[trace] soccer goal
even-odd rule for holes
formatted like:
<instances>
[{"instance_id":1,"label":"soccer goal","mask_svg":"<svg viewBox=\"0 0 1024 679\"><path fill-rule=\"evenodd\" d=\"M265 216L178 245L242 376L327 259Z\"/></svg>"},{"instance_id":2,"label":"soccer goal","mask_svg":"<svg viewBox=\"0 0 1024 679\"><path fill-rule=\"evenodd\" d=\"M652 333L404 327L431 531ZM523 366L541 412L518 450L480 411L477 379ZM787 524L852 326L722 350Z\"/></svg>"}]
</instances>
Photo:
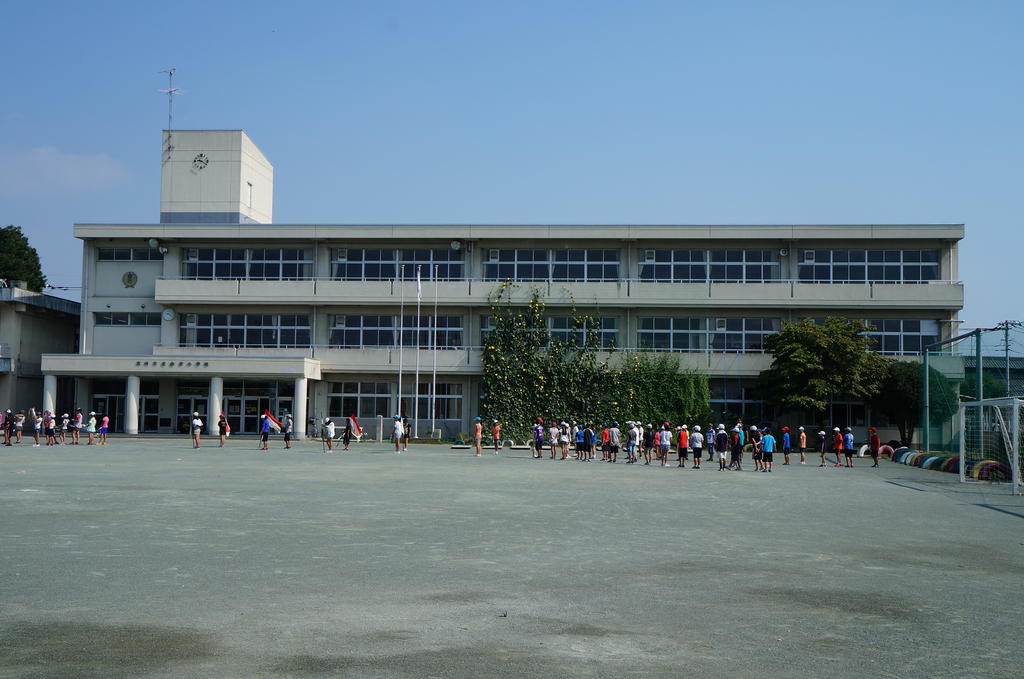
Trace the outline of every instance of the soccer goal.
<instances>
[{"instance_id":1,"label":"soccer goal","mask_svg":"<svg viewBox=\"0 0 1024 679\"><path fill-rule=\"evenodd\" d=\"M1022 493L1021 467L1024 442L1021 435L1021 425L1024 418L1024 398L1000 398L961 403L959 415L960 473L960 482L997 482L1010 484L1011 493L1015 495Z\"/></svg>"}]
</instances>

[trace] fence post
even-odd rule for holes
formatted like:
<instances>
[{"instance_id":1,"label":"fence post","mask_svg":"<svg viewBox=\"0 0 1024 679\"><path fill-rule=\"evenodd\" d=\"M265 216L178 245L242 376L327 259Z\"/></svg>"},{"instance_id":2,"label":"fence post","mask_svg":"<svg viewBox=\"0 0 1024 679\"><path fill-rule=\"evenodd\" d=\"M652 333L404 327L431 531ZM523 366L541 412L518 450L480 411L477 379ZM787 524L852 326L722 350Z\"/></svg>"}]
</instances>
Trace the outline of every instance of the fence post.
<instances>
[{"instance_id":1,"label":"fence post","mask_svg":"<svg viewBox=\"0 0 1024 679\"><path fill-rule=\"evenodd\" d=\"M930 370L929 353L927 347L923 352L923 418L922 416L923 435L922 439L923 445L923 451L928 451L930 447Z\"/></svg>"}]
</instances>

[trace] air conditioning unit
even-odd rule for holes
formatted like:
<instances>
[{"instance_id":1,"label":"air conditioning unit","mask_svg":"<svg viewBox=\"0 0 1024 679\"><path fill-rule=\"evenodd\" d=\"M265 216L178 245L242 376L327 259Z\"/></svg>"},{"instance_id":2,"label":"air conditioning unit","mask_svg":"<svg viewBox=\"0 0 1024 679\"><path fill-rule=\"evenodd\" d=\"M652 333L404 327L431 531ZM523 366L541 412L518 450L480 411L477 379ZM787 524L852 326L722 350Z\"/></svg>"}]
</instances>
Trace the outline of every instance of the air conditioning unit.
<instances>
[{"instance_id":1,"label":"air conditioning unit","mask_svg":"<svg viewBox=\"0 0 1024 679\"><path fill-rule=\"evenodd\" d=\"M726 331L726 319L722 318L715 319L715 327L716 331Z\"/></svg>"},{"instance_id":2,"label":"air conditioning unit","mask_svg":"<svg viewBox=\"0 0 1024 679\"><path fill-rule=\"evenodd\" d=\"M488 258L489 261L498 261L499 257L499 249L489 249Z\"/></svg>"},{"instance_id":3,"label":"air conditioning unit","mask_svg":"<svg viewBox=\"0 0 1024 679\"><path fill-rule=\"evenodd\" d=\"M645 249L644 252L644 262L655 262L655 250L651 249Z\"/></svg>"},{"instance_id":4,"label":"air conditioning unit","mask_svg":"<svg viewBox=\"0 0 1024 679\"><path fill-rule=\"evenodd\" d=\"M805 250L803 254L804 254L804 262L811 263L815 262L814 251L812 250Z\"/></svg>"}]
</instances>

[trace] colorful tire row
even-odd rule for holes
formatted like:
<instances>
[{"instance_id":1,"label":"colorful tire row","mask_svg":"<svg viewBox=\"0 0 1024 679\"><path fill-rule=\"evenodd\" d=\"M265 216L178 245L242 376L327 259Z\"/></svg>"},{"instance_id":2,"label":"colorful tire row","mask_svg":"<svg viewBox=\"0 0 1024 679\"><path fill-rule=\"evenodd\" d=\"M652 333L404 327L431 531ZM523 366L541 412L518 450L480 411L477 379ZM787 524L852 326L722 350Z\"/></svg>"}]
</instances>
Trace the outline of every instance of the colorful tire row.
<instances>
[{"instance_id":1,"label":"colorful tire row","mask_svg":"<svg viewBox=\"0 0 1024 679\"><path fill-rule=\"evenodd\" d=\"M917 452L909 448L901 447L894 452L892 458L894 462L925 469L954 473L960 473L960 460L959 456ZM971 479L986 481L1004 481L1010 478L1011 471L1008 465L999 461L983 459L969 461L965 470L965 475Z\"/></svg>"}]
</instances>

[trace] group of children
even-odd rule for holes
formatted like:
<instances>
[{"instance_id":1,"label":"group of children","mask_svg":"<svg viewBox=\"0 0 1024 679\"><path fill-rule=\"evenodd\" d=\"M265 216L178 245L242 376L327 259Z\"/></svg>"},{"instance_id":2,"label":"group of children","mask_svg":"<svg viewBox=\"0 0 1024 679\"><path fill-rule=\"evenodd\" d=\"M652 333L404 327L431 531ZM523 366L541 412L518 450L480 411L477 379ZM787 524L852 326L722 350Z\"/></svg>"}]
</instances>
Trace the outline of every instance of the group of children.
<instances>
[{"instance_id":1,"label":"group of children","mask_svg":"<svg viewBox=\"0 0 1024 679\"><path fill-rule=\"evenodd\" d=\"M756 472L773 472L775 453L782 453L784 465L791 465L791 455L799 455L799 464L806 464L808 451L812 451L804 426L799 427L793 437L788 426L781 427L778 438L769 427L743 426L742 420L728 431L723 423L716 426L709 424L703 433L700 426L679 425L673 428L667 421L656 427L627 420L624 432L617 421L599 428L592 423L560 422L552 420L547 428L539 416L532 428L533 459L541 459L548 450L550 459L568 459L571 446L575 460L593 462L600 451L602 462L617 463L620 453L624 455L626 464L638 464L642 457L644 465L658 464L662 467L668 467L671 452L675 448L677 468L685 468L692 454L692 470L700 470L703 460L718 461L719 471L741 471L745 455L750 454ZM821 429L814 449L820 454L820 467L827 467L826 455L835 454L835 467L853 467L855 444L852 429L835 427L830 435ZM873 426L869 431L868 452L873 460L872 467L877 467L882 442ZM500 439L497 434L493 437L496 453L500 446ZM495 420L493 432L500 432L500 423Z\"/></svg>"},{"instance_id":2,"label":"group of children","mask_svg":"<svg viewBox=\"0 0 1024 679\"><path fill-rule=\"evenodd\" d=\"M41 440L45 439L45 446L66 445L78 445L81 441L81 432L85 432L87 436L87 445L106 445L110 418L104 414L100 420L95 412L90 412L87 421L80 408L76 410L73 417L66 413L59 417L49 411L38 412L31 408L27 414L23 411L14 412L8 408L0 417L0 426L3 430L5 447L20 444L26 428L31 430L35 447L42 446Z\"/></svg>"}]
</instances>

